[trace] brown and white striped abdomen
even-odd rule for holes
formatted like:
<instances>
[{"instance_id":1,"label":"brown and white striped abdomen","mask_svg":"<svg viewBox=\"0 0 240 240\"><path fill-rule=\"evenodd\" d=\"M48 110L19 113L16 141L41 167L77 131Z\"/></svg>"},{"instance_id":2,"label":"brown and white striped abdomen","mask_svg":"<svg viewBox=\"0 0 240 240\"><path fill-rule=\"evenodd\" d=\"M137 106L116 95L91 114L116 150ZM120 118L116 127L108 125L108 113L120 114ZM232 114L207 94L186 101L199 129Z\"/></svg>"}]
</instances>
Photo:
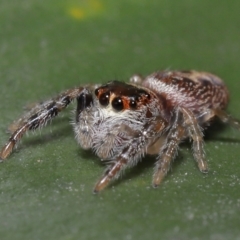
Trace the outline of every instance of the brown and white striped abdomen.
<instances>
[{"instance_id":1,"label":"brown and white striped abdomen","mask_svg":"<svg viewBox=\"0 0 240 240\"><path fill-rule=\"evenodd\" d=\"M212 74L204 72L190 71L163 71L161 72L157 72L145 78L143 82L143 86L147 88L152 90L155 94L168 102L172 106L181 106L186 108L192 111L197 114L201 112L205 109L223 109L226 107L228 100L228 92L226 87L220 78Z\"/></svg>"}]
</instances>

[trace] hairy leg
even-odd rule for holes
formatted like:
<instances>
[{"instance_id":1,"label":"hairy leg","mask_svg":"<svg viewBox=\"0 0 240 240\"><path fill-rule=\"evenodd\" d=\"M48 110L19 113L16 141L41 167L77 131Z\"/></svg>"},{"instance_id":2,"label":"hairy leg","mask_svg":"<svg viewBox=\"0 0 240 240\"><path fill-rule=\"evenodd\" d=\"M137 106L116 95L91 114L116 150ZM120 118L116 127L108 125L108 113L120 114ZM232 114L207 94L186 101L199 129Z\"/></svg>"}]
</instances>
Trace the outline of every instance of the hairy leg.
<instances>
[{"instance_id":1,"label":"hairy leg","mask_svg":"<svg viewBox=\"0 0 240 240\"><path fill-rule=\"evenodd\" d=\"M97 193L104 189L114 178L116 179L123 170L124 169L125 169L129 161L129 160L120 157L110 165L104 173L104 174L101 179L97 182L94 188L93 193Z\"/></svg>"},{"instance_id":2,"label":"hairy leg","mask_svg":"<svg viewBox=\"0 0 240 240\"><path fill-rule=\"evenodd\" d=\"M215 111L214 109L214 114L223 122L228 124L237 129L240 130L240 121L236 119L235 119L225 112L225 111L217 109Z\"/></svg>"},{"instance_id":3,"label":"hairy leg","mask_svg":"<svg viewBox=\"0 0 240 240\"><path fill-rule=\"evenodd\" d=\"M79 96L84 89L83 87L79 87L81 88L76 88L68 90L59 95L55 98L51 100L45 102L36 106L32 109L25 115L13 124L12 127L14 130L8 141L2 149L0 153L0 160L6 159L10 154L15 146L21 139L26 132L30 130L34 130L45 125L52 119L57 116L59 112L66 108L71 102Z\"/></svg>"},{"instance_id":4,"label":"hairy leg","mask_svg":"<svg viewBox=\"0 0 240 240\"><path fill-rule=\"evenodd\" d=\"M178 146L181 140L184 138L185 132L184 128L182 126L182 113L178 110L177 109L175 120L173 126L172 126L168 135L165 143L161 149L159 154L158 156L158 160L156 163L156 165L153 178L153 187L158 187L169 170L170 166L171 163L175 156L176 155Z\"/></svg>"},{"instance_id":5,"label":"hairy leg","mask_svg":"<svg viewBox=\"0 0 240 240\"><path fill-rule=\"evenodd\" d=\"M119 155L116 159L112 161L112 162L96 185L93 191L95 194L102 190L114 179L118 178L123 172L127 167L132 167L138 163L138 162L146 152L148 147L159 133L165 128L165 122L160 117L148 122L145 127L146 131L143 133L136 132L132 134L132 139L127 146Z\"/></svg>"},{"instance_id":6,"label":"hairy leg","mask_svg":"<svg viewBox=\"0 0 240 240\"><path fill-rule=\"evenodd\" d=\"M194 157L198 164L199 170L204 173L206 173L208 170L207 162L206 162L204 149L203 134L201 129L198 123L196 118L193 113L189 110L184 108L181 108L181 112L183 113L184 122L184 126L186 130L188 135L193 141L193 153Z\"/></svg>"}]
</instances>

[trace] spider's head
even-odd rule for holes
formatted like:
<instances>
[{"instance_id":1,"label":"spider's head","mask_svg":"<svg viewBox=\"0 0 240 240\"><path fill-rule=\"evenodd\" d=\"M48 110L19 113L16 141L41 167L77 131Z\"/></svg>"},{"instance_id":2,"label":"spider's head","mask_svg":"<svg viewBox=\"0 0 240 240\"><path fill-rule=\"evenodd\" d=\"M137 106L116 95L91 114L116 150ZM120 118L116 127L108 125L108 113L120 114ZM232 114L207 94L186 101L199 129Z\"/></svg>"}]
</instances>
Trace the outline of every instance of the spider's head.
<instances>
[{"instance_id":1,"label":"spider's head","mask_svg":"<svg viewBox=\"0 0 240 240\"><path fill-rule=\"evenodd\" d=\"M151 94L144 89L133 85L128 84L118 81L112 81L105 85L101 86L96 89L95 90L95 95L98 101L99 101L100 107L104 108L104 107L109 109L112 111L116 112L120 112L126 110L139 110L144 104L144 106L148 104L151 100Z\"/></svg>"},{"instance_id":2,"label":"spider's head","mask_svg":"<svg viewBox=\"0 0 240 240\"><path fill-rule=\"evenodd\" d=\"M92 148L101 159L110 159L126 148L131 143L132 139L138 138L143 132L147 134L148 130L154 132L155 130L151 128L151 124L157 116L159 118L160 107L155 95L151 92L137 86L116 81L112 81L93 90L84 89L83 93L78 97L78 103L76 121L74 127L77 139L81 146L86 149ZM159 121L160 126L164 121Z\"/></svg>"},{"instance_id":3,"label":"spider's head","mask_svg":"<svg viewBox=\"0 0 240 240\"><path fill-rule=\"evenodd\" d=\"M93 90L87 88L83 89L82 93L78 96L77 101L76 122L79 122L79 118L83 113L84 111L91 112L101 111L104 115L106 117L125 115L128 115L129 112L139 112L146 108L154 99L154 97L151 92L149 92L142 88L133 85L118 81L112 81L108 83L99 87ZM146 117L151 117L149 110Z\"/></svg>"}]
</instances>

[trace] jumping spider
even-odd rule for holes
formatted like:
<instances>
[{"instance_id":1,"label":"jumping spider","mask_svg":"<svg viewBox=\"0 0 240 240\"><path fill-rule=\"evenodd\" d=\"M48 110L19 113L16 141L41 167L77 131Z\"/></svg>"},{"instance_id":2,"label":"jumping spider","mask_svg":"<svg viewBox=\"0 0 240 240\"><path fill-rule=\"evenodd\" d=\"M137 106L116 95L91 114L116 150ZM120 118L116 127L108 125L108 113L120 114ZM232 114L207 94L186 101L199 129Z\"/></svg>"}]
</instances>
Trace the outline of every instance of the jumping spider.
<instances>
[{"instance_id":1,"label":"jumping spider","mask_svg":"<svg viewBox=\"0 0 240 240\"><path fill-rule=\"evenodd\" d=\"M157 158L153 178L153 186L157 187L166 175L175 156L179 145L183 139L191 138L193 147L193 155L201 172L206 173L208 169L203 148L203 130L214 117L239 129L240 123L232 118L224 111L228 101L228 91L221 79L211 73L192 71L161 71L152 74L143 79L137 75L132 77L129 84L117 81L112 81L104 85L90 85L82 86L68 90L50 100L36 106L12 125L12 134L5 146L1 149L0 156L1 160L7 159L15 146L27 131L36 129L45 125L69 105L76 98L77 104L74 126L77 142L85 149L92 149L100 159L108 162L108 166L103 175L95 186L94 191L96 193L102 190L114 179L118 178L126 167L132 167L138 163L145 154L156 154Z\"/></svg>"}]
</instances>

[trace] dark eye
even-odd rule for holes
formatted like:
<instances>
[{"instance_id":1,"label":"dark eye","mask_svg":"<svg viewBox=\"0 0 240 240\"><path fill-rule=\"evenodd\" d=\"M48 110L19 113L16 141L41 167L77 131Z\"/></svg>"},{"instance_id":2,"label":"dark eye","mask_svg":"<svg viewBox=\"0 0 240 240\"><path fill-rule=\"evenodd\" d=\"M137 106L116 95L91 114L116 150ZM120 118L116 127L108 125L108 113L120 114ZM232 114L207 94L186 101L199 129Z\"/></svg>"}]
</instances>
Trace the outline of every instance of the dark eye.
<instances>
[{"instance_id":1,"label":"dark eye","mask_svg":"<svg viewBox=\"0 0 240 240\"><path fill-rule=\"evenodd\" d=\"M99 88L95 89L95 95L98 96L99 94Z\"/></svg>"},{"instance_id":2,"label":"dark eye","mask_svg":"<svg viewBox=\"0 0 240 240\"><path fill-rule=\"evenodd\" d=\"M121 98L114 98L112 102L112 106L115 110L119 111L123 110L124 106L123 107L123 102Z\"/></svg>"},{"instance_id":3,"label":"dark eye","mask_svg":"<svg viewBox=\"0 0 240 240\"><path fill-rule=\"evenodd\" d=\"M130 100L129 105L130 107L134 109L135 108L137 107L137 103L136 100L132 100L134 99Z\"/></svg>"},{"instance_id":4,"label":"dark eye","mask_svg":"<svg viewBox=\"0 0 240 240\"><path fill-rule=\"evenodd\" d=\"M103 93L99 98L99 101L101 105L106 106L109 104L110 93L109 92L105 92L107 93Z\"/></svg>"}]
</instances>

